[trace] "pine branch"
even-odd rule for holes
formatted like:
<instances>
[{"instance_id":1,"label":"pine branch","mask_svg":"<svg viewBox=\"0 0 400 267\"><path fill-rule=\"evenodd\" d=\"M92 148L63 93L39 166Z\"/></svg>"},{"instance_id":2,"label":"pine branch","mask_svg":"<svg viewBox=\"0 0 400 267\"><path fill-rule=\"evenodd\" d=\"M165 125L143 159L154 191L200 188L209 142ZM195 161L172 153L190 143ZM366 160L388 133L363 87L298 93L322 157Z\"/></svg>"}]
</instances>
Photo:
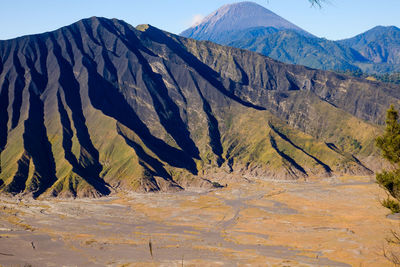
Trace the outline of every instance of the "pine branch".
<instances>
[{"instance_id":1,"label":"pine branch","mask_svg":"<svg viewBox=\"0 0 400 267\"><path fill-rule=\"evenodd\" d=\"M325 2L325 0L309 0L309 2L310 2L312 6L317 6L321 8L323 2Z\"/></svg>"}]
</instances>

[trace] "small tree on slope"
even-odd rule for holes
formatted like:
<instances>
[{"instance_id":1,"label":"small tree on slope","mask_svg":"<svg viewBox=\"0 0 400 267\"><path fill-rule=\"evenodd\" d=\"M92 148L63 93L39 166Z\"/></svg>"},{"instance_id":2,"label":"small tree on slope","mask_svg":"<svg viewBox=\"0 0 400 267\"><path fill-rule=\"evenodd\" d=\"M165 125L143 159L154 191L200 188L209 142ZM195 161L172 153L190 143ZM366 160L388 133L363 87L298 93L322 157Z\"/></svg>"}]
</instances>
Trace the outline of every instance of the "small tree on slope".
<instances>
[{"instance_id":1,"label":"small tree on slope","mask_svg":"<svg viewBox=\"0 0 400 267\"><path fill-rule=\"evenodd\" d=\"M386 207L390 209L395 213L400 211L400 207L399 203L400 199L400 124L398 121L399 116L397 112L392 105L387 112L386 123L386 128L384 134L376 139L376 143L377 147L381 149L382 156L395 166L394 170L390 171L385 170L381 173L377 173L376 177L378 184L384 188L395 200L388 199L383 201L382 204Z\"/></svg>"},{"instance_id":2,"label":"small tree on slope","mask_svg":"<svg viewBox=\"0 0 400 267\"><path fill-rule=\"evenodd\" d=\"M389 209L394 213L400 212L400 207L399 203L400 199L400 123L398 122L399 116L393 105L387 110L386 123L386 128L384 134L376 139L376 146L381 149L382 156L393 164L393 170L391 171L386 170L381 173L377 173L376 178L378 184L385 189L392 198L388 197L386 200L382 201L382 205ZM400 235L398 231L392 230L392 234L390 238L387 238L387 244L383 248L383 255L392 263L396 266L400 266Z\"/></svg>"}]
</instances>

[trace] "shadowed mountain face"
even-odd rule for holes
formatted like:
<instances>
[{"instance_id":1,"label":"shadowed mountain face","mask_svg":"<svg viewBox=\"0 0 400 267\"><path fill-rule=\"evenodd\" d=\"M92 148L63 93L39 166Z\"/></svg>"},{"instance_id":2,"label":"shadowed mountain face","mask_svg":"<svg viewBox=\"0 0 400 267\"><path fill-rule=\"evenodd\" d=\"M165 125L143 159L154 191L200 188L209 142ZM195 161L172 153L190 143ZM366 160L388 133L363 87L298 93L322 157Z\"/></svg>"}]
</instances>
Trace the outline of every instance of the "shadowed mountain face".
<instances>
[{"instance_id":1,"label":"shadowed mountain face","mask_svg":"<svg viewBox=\"0 0 400 267\"><path fill-rule=\"evenodd\" d=\"M380 131L379 123L383 123L385 111L390 103L398 103L400 92L398 87L346 77L332 73L281 63L252 52L176 36L146 25L135 28L121 21L92 17L52 32L0 42L0 190L13 194L30 194L34 197L45 196L81 197L107 195L116 190L161 191L181 190L186 187L206 185L220 174L292 179L339 174L367 174L379 167L373 139Z\"/></svg>"},{"instance_id":2,"label":"shadowed mountain face","mask_svg":"<svg viewBox=\"0 0 400 267\"><path fill-rule=\"evenodd\" d=\"M227 32L220 35L221 39L220 44L246 49L263 54L285 63L297 64L325 70L360 70L356 63L366 63L370 62L355 50L347 46L323 38L319 38L311 36L305 36L293 30L280 30L273 28L258 27L256 28L251 28L239 31Z\"/></svg>"}]
</instances>

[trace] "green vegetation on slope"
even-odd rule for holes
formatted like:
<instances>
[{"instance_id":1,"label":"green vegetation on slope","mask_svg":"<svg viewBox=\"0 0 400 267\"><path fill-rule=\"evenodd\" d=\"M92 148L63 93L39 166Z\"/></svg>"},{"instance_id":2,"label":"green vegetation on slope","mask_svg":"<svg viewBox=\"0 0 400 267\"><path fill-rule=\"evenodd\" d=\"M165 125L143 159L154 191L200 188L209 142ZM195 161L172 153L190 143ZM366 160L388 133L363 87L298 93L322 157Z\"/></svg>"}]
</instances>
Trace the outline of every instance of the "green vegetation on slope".
<instances>
[{"instance_id":1,"label":"green vegetation on slope","mask_svg":"<svg viewBox=\"0 0 400 267\"><path fill-rule=\"evenodd\" d=\"M347 174L369 174L377 168L377 154L373 144L374 137L382 130L373 123L379 123L387 103L400 100L398 87L282 63L252 52L184 38L164 32L149 25L138 30L121 21L101 18L89 18L50 33L0 42L0 52L2 63L0 73L0 95L3 102L8 94L7 114L1 117L1 151L0 191L14 195L23 194L34 196L96 197L123 190L144 192L153 191L176 191L192 186L211 186L216 173L221 173L264 178L292 179Z\"/></svg>"},{"instance_id":2,"label":"green vegetation on slope","mask_svg":"<svg viewBox=\"0 0 400 267\"><path fill-rule=\"evenodd\" d=\"M397 202L397 206L393 201L388 200L382 203L394 212L398 211L397 207L400 200L400 124L398 121L398 113L392 105L387 112L386 127L384 134L376 139L376 145L381 149L382 153L382 157L386 159L397 168L394 170L388 171L384 171L376 175L377 181Z\"/></svg>"}]
</instances>

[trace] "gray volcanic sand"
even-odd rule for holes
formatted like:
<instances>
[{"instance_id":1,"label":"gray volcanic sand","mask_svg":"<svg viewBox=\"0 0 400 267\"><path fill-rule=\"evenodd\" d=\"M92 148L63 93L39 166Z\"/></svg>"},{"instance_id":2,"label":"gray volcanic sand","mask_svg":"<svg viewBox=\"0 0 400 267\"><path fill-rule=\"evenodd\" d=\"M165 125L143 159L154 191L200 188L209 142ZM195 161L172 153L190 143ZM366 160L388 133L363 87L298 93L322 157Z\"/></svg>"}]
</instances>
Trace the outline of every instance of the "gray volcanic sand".
<instances>
[{"instance_id":1,"label":"gray volcanic sand","mask_svg":"<svg viewBox=\"0 0 400 267\"><path fill-rule=\"evenodd\" d=\"M205 192L156 193L146 194L121 194L117 196L99 199L41 200L10 198L2 197L0 205L0 265L63 266L132 266L149 264L168 266L233 266L242 264L288 266L347 266L363 264L379 266L387 263L379 249L383 244L385 236L396 224L396 220L386 217L388 211L381 207L377 198L383 194L380 188L367 177L321 180L308 182L280 183L272 181L255 180L251 182L233 182L226 188ZM368 234L366 228L375 234Z\"/></svg>"}]
</instances>

